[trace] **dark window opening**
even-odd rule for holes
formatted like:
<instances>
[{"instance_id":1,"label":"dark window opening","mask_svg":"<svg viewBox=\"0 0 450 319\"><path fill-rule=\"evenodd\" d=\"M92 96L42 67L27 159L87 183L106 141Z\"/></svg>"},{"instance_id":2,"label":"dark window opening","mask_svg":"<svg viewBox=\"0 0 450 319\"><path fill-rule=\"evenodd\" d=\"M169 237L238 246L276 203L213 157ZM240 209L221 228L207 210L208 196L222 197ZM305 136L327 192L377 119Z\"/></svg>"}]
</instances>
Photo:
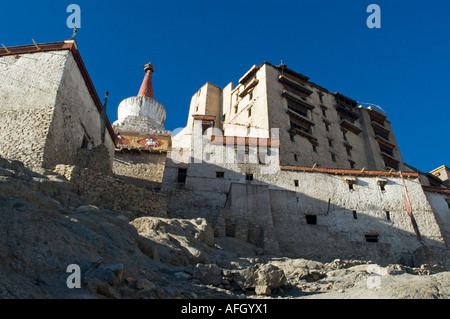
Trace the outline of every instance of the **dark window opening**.
<instances>
[{"instance_id":1,"label":"dark window opening","mask_svg":"<svg viewBox=\"0 0 450 319\"><path fill-rule=\"evenodd\" d=\"M178 171L178 183L183 183L183 185L186 181L187 175L187 169L181 168L179 168Z\"/></svg>"},{"instance_id":2,"label":"dark window opening","mask_svg":"<svg viewBox=\"0 0 450 319\"><path fill-rule=\"evenodd\" d=\"M204 134L209 128L213 128L214 126L214 122L212 121L202 121L202 134Z\"/></svg>"},{"instance_id":3,"label":"dark window opening","mask_svg":"<svg viewBox=\"0 0 450 319\"><path fill-rule=\"evenodd\" d=\"M331 154L332 160L334 162L336 162L336 156L333 154Z\"/></svg>"},{"instance_id":4,"label":"dark window opening","mask_svg":"<svg viewBox=\"0 0 450 319\"><path fill-rule=\"evenodd\" d=\"M382 145L380 145L380 150L381 152L389 155L393 157L394 156L393 149L391 148L386 147Z\"/></svg>"},{"instance_id":5,"label":"dark window opening","mask_svg":"<svg viewBox=\"0 0 450 319\"><path fill-rule=\"evenodd\" d=\"M294 184L296 188L297 187L299 186L299 180L294 180Z\"/></svg>"},{"instance_id":6,"label":"dark window opening","mask_svg":"<svg viewBox=\"0 0 450 319\"><path fill-rule=\"evenodd\" d=\"M389 211L384 212L386 213L386 219L390 221L391 220L390 213Z\"/></svg>"},{"instance_id":7,"label":"dark window opening","mask_svg":"<svg viewBox=\"0 0 450 319\"><path fill-rule=\"evenodd\" d=\"M378 241L378 239L379 235L365 235L366 242L377 243Z\"/></svg>"},{"instance_id":8,"label":"dark window opening","mask_svg":"<svg viewBox=\"0 0 450 319\"><path fill-rule=\"evenodd\" d=\"M332 139L328 139L328 143L330 147L333 147L333 140Z\"/></svg>"},{"instance_id":9,"label":"dark window opening","mask_svg":"<svg viewBox=\"0 0 450 319\"><path fill-rule=\"evenodd\" d=\"M355 162L351 161L349 161L350 165L350 166L353 170L355 167Z\"/></svg>"},{"instance_id":10,"label":"dark window opening","mask_svg":"<svg viewBox=\"0 0 450 319\"><path fill-rule=\"evenodd\" d=\"M325 123L325 127L327 132L331 131L330 130L330 128L329 124Z\"/></svg>"},{"instance_id":11,"label":"dark window opening","mask_svg":"<svg viewBox=\"0 0 450 319\"><path fill-rule=\"evenodd\" d=\"M224 172L216 172L216 178L224 178Z\"/></svg>"},{"instance_id":12,"label":"dark window opening","mask_svg":"<svg viewBox=\"0 0 450 319\"><path fill-rule=\"evenodd\" d=\"M349 190L354 190L354 184L352 183L347 184L349 185Z\"/></svg>"},{"instance_id":13,"label":"dark window opening","mask_svg":"<svg viewBox=\"0 0 450 319\"><path fill-rule=\"evenodd\" d=\"M307 118L309 118L308 113L308 108L296 102L292 101L288 101L288 109L289 109Z\"/></svg>"},{"instance_id":14,"label":"dark window opening","mask_svg":"<svg viewBox=\"0 0 450 319\"><path fill-rule=\"evenodd\" d=\"M249 108L248 111L248 117L251 117L252 113L252 108Z\"/></svg>"},{"instance_id":15,"label":"dark window opening","mask_svg":"<svg viewBox=\"0 0 450 319\"><path fill-rule=\"evenodd\" d=\"M382 131L374 129L375 136L378 136L388 141L389 141L389 133L387 132Z\"/></svg>"},{"instance_id":16,"label":"dark window opening","mask_svg":"<svg viewBox=\"0 0 450 319\"><path fill-rule=\"evenodd\" d=\"M296 129L300 131L301 132L308 133L306 134L312 135L312 133L311 124L300 122L293 118L290 118L290 124L292 129Z\"/></svg>"},{"instance_id":17,"label":"dark window opening","mask_svg":"<svg viewBox=\"0 0 450 319\"><path fill-rule=\"evenodd\" d=\"M322 92L318 92L319 99L322 104L323 102L323 93Z\"/></svg>"},{"instance_id":18,"label":"dark window opening","mask_svg":"<svg viewBox=\"0 0 450 319\"><path fill-rule=\"evenodd\" d=\"M298 161L298 155L296 154L294 154L294 160L297 161Z\"/></svg>"},{"instance_id":19,"label":"dark window opening","mask_svg":"<svg viewBox=\"0 0 450 319\"><path fill-rule=\"evenodd\" d=\"M322 108L322 115L325 117L327 117L326 113L326 109L324 108Z\"/></svg>"},{"instance_id":20,"label":"dark window opening","mask_svg":"<svg viewBox=\"0 0 450 319\"><path fill-rule=\"evenodd\" d=\"M372 116L370 116L371 122L374 122L384 127L385 126L385 122L384 119L379 118Z\"/></svg>"},{"instance_id":21,"label":"dark window opening","mask_svg":"<svg viewBox=\"0 0 450 319\"><path fill-rule=\"evenodd\" d=\"M295 142L295 138L293 134L290 134L290 140L293 142Z\"/></svg>"},{"instance_id":22,"label":"dark window opening","mask_svg":"<svg viewBox=\"0 0 450 319\"><path fill-rule=\"evenodd\" d=\"M311 146L313 147L313 151L316 153L317 153L317 149L316 145Z\"/></svg>"},{"instance_id":23,"label":"dark window opening","mask_svg":"<svg viewBox=\"0 0 450 319\"><path fill-rule=\"evenodd\" d=\"M357 212L355 211L351 212L353 213L353 218L356 219L357 219Z\"/></svg>"},{"instance_id":24,"label":"dark window opening","mask_svg":"<svg viewBox=\"0 0 450 319\"><path fill-rule=\"evenodd\" d=\"M351 157L352 156L351 149L350 148L346 148L347 155Z\"/></svg>"},{"instance_id":25,"label":"dark window opening","mask_svg":"<svg viewBox=\"0 0 450 319\"><path fill-rule=\"evenodd\" d=\"M315 215L306 215L306 221L308 225L316 225L317 223L317 216Z\"/></svg>"},{"instance_id":26,"label":"dark window opening","mask_svg":"<svg viewBox=\"0 0 450 319\"><path fill-rule=\"evenodd\" d=\"M253 174L246 174L246 181L253 181Z\"/></svg>"},{"instance_id":27,"label":"dark window opening","mask_svg":"<svg viewBox=\"0 0 450 319\"><path fill-rule=\"evenodd\" d=\"M383 183L380 184L380 189L381 191L385 191L385 184Z\"/></svg>"},{"instance_id":28,"label":"dark window opening","mask_svg":"<svg viewBox=\"0 0 450 319\"><path fill-rule=\"evenodd\" d=\"M342 131L343 135L343 138L346 142L348 140L347 135L345 131Z\"/></svg>"}]
</instances>

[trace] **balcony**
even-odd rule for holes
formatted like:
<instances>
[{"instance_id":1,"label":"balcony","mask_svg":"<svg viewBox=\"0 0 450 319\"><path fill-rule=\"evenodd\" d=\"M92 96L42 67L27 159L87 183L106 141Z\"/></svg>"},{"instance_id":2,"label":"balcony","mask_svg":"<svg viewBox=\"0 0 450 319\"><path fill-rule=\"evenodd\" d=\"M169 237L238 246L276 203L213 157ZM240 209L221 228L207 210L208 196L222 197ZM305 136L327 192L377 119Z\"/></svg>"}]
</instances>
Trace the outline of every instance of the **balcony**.
<instances>
[{"instance_id":1,"label":"balcony","mask_svg":"<svg viewBox=\"0 0 450 319\"><path fill-rule=\"evenodd\" d=\"M352 123L348 120L342 117L339 123L342 129L344 129L348 131L350 131L357 135L361 133L363 131L359 127Z\"/></svg>"},{"instance_id":2,"label":"balcony","mask_svg":"<svg viewBox=\"0 0 450 319\"><path fill-rule=\"evenodd\" d=\"M384 145L385 147L393 149L394 147L395 149L395 145L384 138L381 136L377 135L376 134L375 139L380 145Z\"/></svg>"},{"instance_id":3,"label":"balcony","mask_svg":"<svg viewBox=\"0 0 450 319\"><path fill-rule=\"evenodd\" d=\"M390 131L388 129L387 130L383 124L382 126L379 122L371 120L371 124L375 132L376 131L383 132L384 134L389 135Z\"/></svg>"},{"instance_id":4,"label":"balcony","mask_svg":"<svg viewBox=\"0 0 450 319\"><path fill-rule=\"evenodd\" d=\"M314 92L306 88L299 83L289 78L284 75L280 75L279 78L279 82L283 84L283 85L286 89L291 90L296 94L302 97L306 97L311 95Z\"/></svg>"},{"instance_id":5,"label":"balcony","mask_svg":"<svg viewBox=\"0 0 450 319\"><path fill-rule=\"evenodd\" d=\"M245 86L243 91L239 94L239 97L243 98L245 96L259 83L259 80L256 78L252 78Z\"/></svg>"},{"instance_id":6,"label":"balcony","mask_svg":"<svg viewBox=\"0 0 450 319\"><path fill-rule=\"evenodd\" d=\"M292 116L295 120L305 124L306 125L310 127L315 125L315 123L306 116L292 108L288 108L288 110L286 110L286 112L290 117Z\"/></svg>"},{"instance_id":7,"label":"balcony","mask_svg":"<svg viewBox=\"0 0 450 319\"><path fill-rule=\"evenodd\" d=\"M314 145L318 145L318 139L313 136L312 136L310 131L309 131L303 127L295 125L296 124L291 123L291 128L287 131L291 134L295 135L299 135L306 138L307 139Z\"/></svg>"},{"instance_id":8,"label":"balcony","mask_svg":"<svg viewBox=\"0 0 450 319\"><path fill-rule=\"evenodd\" d=\"M382 152L381 155L386 166L394 169L398 169L399 160L398 160L391 156Z\"/></svg>"},{"instance_id":9,"label":"balcony","mask_svg":"<svg viewBox=\"0 0 450 319\"><path fill-rule=\"evenodd\" d=\"M285 90L284 89L281 95L288 100L305 108L312 110L314 109L314 106L305 101L303 98L297 95L292 93Z\"/></svg>"}]
</instances>

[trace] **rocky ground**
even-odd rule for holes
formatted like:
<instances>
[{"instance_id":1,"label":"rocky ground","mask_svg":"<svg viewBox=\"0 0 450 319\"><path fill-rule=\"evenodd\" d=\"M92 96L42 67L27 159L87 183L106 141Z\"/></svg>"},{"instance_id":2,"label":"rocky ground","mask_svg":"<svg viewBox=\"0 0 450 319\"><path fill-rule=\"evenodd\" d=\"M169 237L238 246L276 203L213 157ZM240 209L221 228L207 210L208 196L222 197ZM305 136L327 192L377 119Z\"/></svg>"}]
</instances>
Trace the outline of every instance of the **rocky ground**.
<instances>
[{"instance_id":1,"label":"rocky ground","mask_svg":"<svg viewBox=\"0 0 450 319\"><path fill-rule=\"evenodd\" d=\"M417 269L395 264L384 267L364 261L349 261L337 260L325 263L302 259L277 258L261 255L261 251L252 245L233 238L215 238L212 229L204 219L187 220L150 217L137 218L131 211L113 211L90 205L89 201L78 194L76 186L52 171L39 168L27 168L21 163L0 158L0 298L27 298L74 299L124 298L135 299L160 298L184 298L188 299L207 298L225 299L292 298L396 298L417 299L450 297L450 272L438 266L423 266ZM70 289L66 286L69 273L67 267L73 264L79 265L81 272L81 289Z\"/></svg>"}]
</instances>

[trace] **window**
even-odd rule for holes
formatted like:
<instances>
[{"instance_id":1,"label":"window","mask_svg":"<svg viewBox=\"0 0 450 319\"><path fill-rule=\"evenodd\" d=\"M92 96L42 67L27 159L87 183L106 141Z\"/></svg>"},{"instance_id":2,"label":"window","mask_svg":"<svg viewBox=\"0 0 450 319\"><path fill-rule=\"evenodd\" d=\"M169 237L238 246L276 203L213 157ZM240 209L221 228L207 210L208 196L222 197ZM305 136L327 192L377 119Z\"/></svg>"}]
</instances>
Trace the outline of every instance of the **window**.
<instances>
[{"instance_id":1,"label":"window","mask_svg":"<svg viewBox=\"0 0 450 319\"><path fill-rule=\"evenodd\" d=\"M316 153L317 153L317 149L316 145L311 146L313 147L313 151Z\"/></svg>"},{"instance_id":2,"label":"window","mask_svg":"<svg viewBox=\"0 0 450 319\"><path fill-rule=\"evenodd\" d=\"M371 234L367 234L369 235L365 235L366 242L377 243L378 241L378 239L379 235Z\"/></svg>"},{"instance_id":3,"label":"window","mask_svg":"<svg viewBox=\"0 0 450 319\"><path fill-rule=\"evenodd\" d=\"M224 178L224 172L216 172L216 178Z\"/></svg>"},{"instance_id":4,"label":"window","mask_svg":"<svg viewBox=\"0 0 450 319\"><path fill-rule=\"evenodd\" d=\"M202 121L202 134L206 134L205 133L209 128L213 128L214 126L214 121Z\"/></svg>"},{"instance_id":5,"label":"window","mask_svg":"<svg viewBox=\"0 0 450 319\"><path fill-rule=\"evenodd\" d=\"M248 110L248 117L251 117L252 113L252 109L251 106Z\"/></svg>"},{"instance_id":6,"label":"window","mask_svg":"<svg viewBox=\"0 0 450 319\"><path fill-rule=\"evenodd\" d=\"M389 222L391 220L390 213L390 211L386 211L385 214L386 212L386 218Z\"/></svg>"},{"instance_id":7,"label":"window","mask_svg":"<svg viewBox=\"0 0 450 319\"><path fill-rule=\"evenodd\" d=\"M348 140L347 135L345 131L342 131L343 137L343 138L346 142Z\"/></svg>"},{"instance_id":8,"label":"window","mask_svg":"<svg viewBox=\"0 0 450 319\"><path fill-rule=\"evenodd\" d=\"M234 108L234 113L237 114L238 110L238 105L235 105Z\"/></svg>"},{"instance_id":9,"label":"window","mask_svg":"<svg viewBox=\"0 0 450 319\"><path fill-rule=\"evenodd\" d=\"M330 147L333 147L333 140L328 138L328 143Z\"/></svg>"},{"instance_id":10,"label":"window","mask_svg":"<svg viewBox=\"0 0 450 319\"><path fill-rule=\"evenodd\" d=\"M353 170L355 167L355 162L351 161L349 161L350 165L350 166Z\"/></svg>"},{"instance_id":11,"label":"window","mask_svg":"<svg viewBox=\"0 0 450 319\"><path fill-rule=\"evenodd\" d=\"M246 174L246 181L253 181L253 174Z\"/></svg>"},{"instance_id":12,"label":"window","mask_svg":"<svg viewBox=\"0 0 450 319\"><path fill-rule=\"evenodd\" d=\"M187 174L187 169L183 168L179 168L178 171L178 183L180 183L184 184L186 182Z\"/></svg>"},{"instance_id":13,"label":"window","mask_svg":"<svg viewBox=\"0 0 450 319\"><path fill-rule=\"evenodd\" d=\"M251 101L253 98L253 89L249 94L249 100Z\"/></svg>"},{"instance_id":14,"label":"window","mask_svg":"<svg viewBox=\"0 0 450 319\"><path fill-rule=\"evenodd\" d=\"M325 127L327 132L331 131L330 130L330 125L326 123L325 122Z\"/></svg>"},{"instance_id":15,"label":"window","mask_svg":"<svg viewBox=\"0 0 450 319\"><path fill-rule=\"evenodd\" d=\"M297 161L298 161L298 155L296 154L294 154L294 160Z\"/></svg>"},{"instance_id":16,"label":"window","mask_svg":"<svg viewBox=\"0 0 450 319\"><path fill-rule=\"evenodd\" d=\"M338 161L336 159L336 155L335 154L331 154L332 161L334 162Z\"/></svg>"},{"instance_id":17,"label":"window","mask_svg":"<svg viewBox=\"0 0 450 319\"><path fill-rule=\"evenodd\" d=\"M323 102L323 93L322 92L318 92L319 99L322 104Z\"/></svg>"},{"instance_id":18,"label":"window","mask_svg":"<svg viewBox=\"0 0 450 319\"><path fill-rule=\"evenodd\" d=\"M381 183L379 184L380 188L381 191L385 191L385 183Z\"/></svg>"},{"instance_id":19,"label":"window","mask_svg":"<svg viewBox=\"0 0 450 319\"><path fill-rule=\"evenodd\" d=\"M389 155L393 157L394 156L393 149L390 148L380 144L380 146L379 144L380 150L381 152Z\"/></svg>"},{"instance_id":20,"label":"window","mask_svg":"<svg viewBox=\"0 0 450 319\"><path fill-rule=\"evenodd\" d=\"M374 128L375 137L379 136L380 137L388 141L389 141L389 132L386 132L376 128Z\"/></svg>"},{"instance_id":21,"label":"window","mask_svg":"<svg viewBox=\"0 0 450 319\"><path fill-rule=\"evenodd\" d=\"M347 154L347 155L351 157L352 156L351 149L350 148L346 148Z\"/></svg>"},{"instance_id":22,"label":"window","mask_svg":"<svg viewBox=\"0 0 450 319\"><path fill-rule=\"evenodd\" d=\"M291 142L295 142L295 138L293 134L290 134L290 138Z\"/></svg>"},{"instance_id":23,"label":"window","mask_svg":"<svg viewBox=\"0 0 450 319\"><path fill-rule=\"evenodd\" d=\"M315 215L306 215L306 221L308 225L316 225L317 223L317 216Z\"/></svg>"},{"instance_id":24,"label":"window","mask_svg":"<svg viewBox=\"0 0 450 319\"><path fill-rule=\"evenodd\" d=\"M309 118L309 111L307 107L297 102L292 100L288 100L288 109L289 109L307 118Z\"/></svg>"},{"instance_id":25,"label":"window","mask_svg":"<svg viewBox=\"0 0 450 319\"><path fill-rule=\"evenodd\" d=\"M322 108L322 115L325 117L327 117L326 110L325 108Z\"/></svg>"},{"instance_id":26,"label":"window","mask_svg":"<svg viewBox=\"0 0 450 319\"><path fill-rule=\"evenodd\" d=\"M301 132L308 133L306 134L312 135L311 125L310 123L302 122L298 120L291 116L290 117L290 124L292 129L295 129Z\"/></svg>"},{"instance_id":27,"label":"window","mask_svg":"<svg viewBox=\"0 0 450 319\"><path fill-rule=\"evenodd\" d=\"M354 184L352 183L347 184L349 185L349 190L354 190Z\"/></svg>"},{"instance_id":28,"label":"window","mask_svg":"<svg viewBox=\"0 0 450 319\"><path fill-rule=\"evenodd\" d=\"M357 212L355 211L351 212L353 213L353 219L357 219Z\"/></svg>"},{"instance_id":29,"label":"window","mask_svg":"<svg viewBox=\"0 0 450 319\"><path fill-rule=\"evenodd\" d=\"M294 184L296 188L297 187L299 186L299 180L294 180Z\"/></svg>"}]
</instances>

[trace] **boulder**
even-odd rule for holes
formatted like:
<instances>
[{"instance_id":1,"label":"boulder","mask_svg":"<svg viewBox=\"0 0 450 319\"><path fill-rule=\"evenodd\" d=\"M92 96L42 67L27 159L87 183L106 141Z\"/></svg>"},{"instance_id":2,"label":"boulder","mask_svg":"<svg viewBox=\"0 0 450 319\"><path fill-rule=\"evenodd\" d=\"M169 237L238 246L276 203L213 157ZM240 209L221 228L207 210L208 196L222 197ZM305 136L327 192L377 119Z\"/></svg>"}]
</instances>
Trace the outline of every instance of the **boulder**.
<instances>
[{"instance_id":1,"label":"boulder","mask_svg":"<svg viewBox=\"0 0 450 319\"><path fill-rule=\"evenodd\" d=\"M199 263L206 264L211 264L209 253L214 245L214 241L213 230L205 220L199 218L191 220L183 219L170 219L154 217L141 217L129 223L136 228L140 236L139 240L139 246L142 252L153 258L157 257L159 261L170 263L176 265L186 265L190 264L194 265Z\"/></svg>"},{"instance_id":2,"label":"boulder","mask_svg":"<svg viewBox=\"0 0 450 319\"><path fill-rule=\"evenodd\" d=\"M286 277L283 270L272 264L268 263L269 264L262 264L251 266L243 270L237 271L233 276L233 280L241 287L246 289L251 288L255 288L258 286L267 286L272 290L281 286L286 283Z\"/></svg>"},{"instance_id":3,"label":"boulder","mask_svg":"<svg viewBox=\"0 0 450 319\"><path fill-rule=\"evenodd\" d=\"M195 266L195 270L193 276L199 280L202 284L218 286L222 283L222 269L215 264L198 264Z\"/></svg>"}]
</instances>

